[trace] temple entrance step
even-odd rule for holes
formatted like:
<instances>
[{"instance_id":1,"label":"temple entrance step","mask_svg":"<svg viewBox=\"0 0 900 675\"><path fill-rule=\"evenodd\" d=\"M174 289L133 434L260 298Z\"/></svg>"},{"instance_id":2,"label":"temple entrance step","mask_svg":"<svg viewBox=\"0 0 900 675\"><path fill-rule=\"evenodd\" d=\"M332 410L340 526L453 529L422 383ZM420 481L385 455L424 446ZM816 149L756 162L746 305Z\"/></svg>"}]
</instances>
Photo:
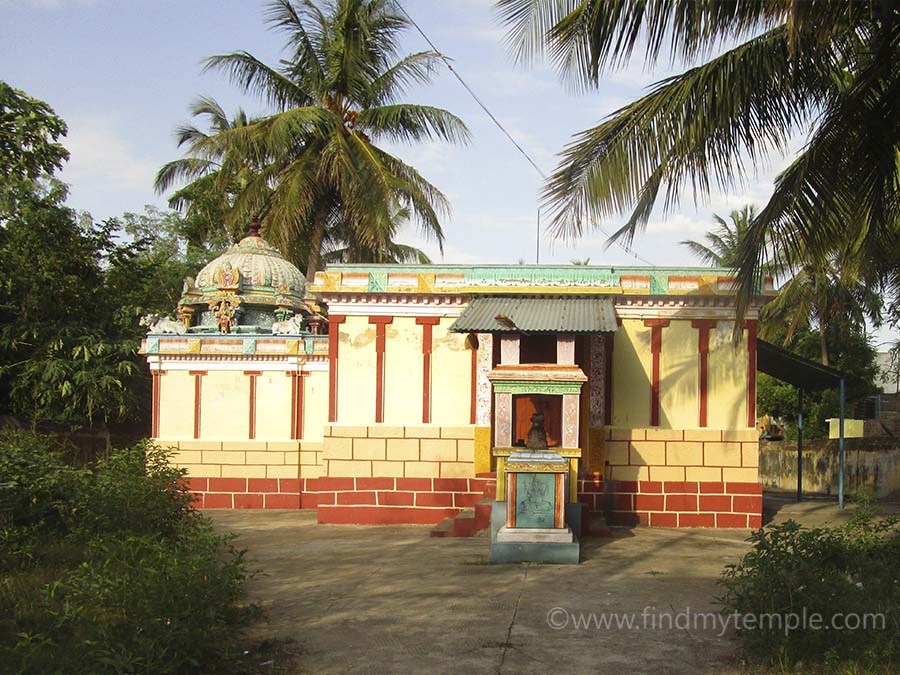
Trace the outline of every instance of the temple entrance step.
<instances>
[{"instance_id":1,"label":"temple entrance step","mask_svg":"<svg viewBox=\"0 0 900 675\"><path fill-rule=\"evenodd\" d=\"M496 499L496 475L493 471L489 473L477 473L475 478L483 480L483 491L484 497L491 499L491 500Z\"/></svg>"},{"instance_id":2,"label":"temple entrance step","mask_svg":"<svg viewBox=\"0 0 900 675\"><path fill-rule=\"evenodd\" d=\"M446 537L453 536L452 531L455 518L447 518L442 521L430 531L430 537Z\"/></svg>"},{"instance_id":3,"label":"temple entrance step","mask_svg":"<svg viewBox=\"0 0 900 675\"><path fill-rule=\"evenodd\" d=\"M473 508L466 508L454 517L445 519L430 531L431 537L471 537L489 528L490 524L490 517L492 500L484 499Z\"/></svg>"},{"instance_id":4,"label":"temple entrance step","mask_svg":"<svg viewBox=\"0 0 900 675\"><path fill-rule=\"evenodd\" d=\"M475 478L483 480L483 498L475 504L474 508L466 508L454 517L445 519L431 530L431 537L471 537L482 531L487 530L490 526L492 506L493 502L496 497L496 475L492 473L478 473Z\"/></svg>"},{"instance_id":5,"label":"temple entrance step","mask_svg":"<svg viewBox=\"0 0 900 675\"><path fill-rule=\"evenodd\" d=\"M587 518L586 527L583 526L583 534L604 537L613 537L612 531L608 526L606 518L602 512L586 512L583 513Z\"/></svg>"}]
</instances>

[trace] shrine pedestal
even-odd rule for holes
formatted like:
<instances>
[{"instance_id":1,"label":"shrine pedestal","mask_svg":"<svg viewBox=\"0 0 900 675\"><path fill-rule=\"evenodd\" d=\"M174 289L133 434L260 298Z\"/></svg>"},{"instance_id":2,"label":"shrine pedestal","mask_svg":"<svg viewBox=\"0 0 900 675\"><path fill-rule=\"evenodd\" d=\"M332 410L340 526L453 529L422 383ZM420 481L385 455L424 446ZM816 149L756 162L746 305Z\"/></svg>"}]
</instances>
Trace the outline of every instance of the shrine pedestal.
<instances>
[{"instance_id":1,"label":"shrine pedestal","mask_svg":"<svg viewBox=\"0 0 900 675\"><path fill-rule=\"evenodd\" d=\"M554 451L532 451L524 450L510 454L506 462L505 485L506 500L495 504L492 514L491 543L491 562L533 562L578 564L580 555L580 544L569 523L570 512L580 520L581 509L566 503L569 462Z\"/></svg>"}]
</instances>

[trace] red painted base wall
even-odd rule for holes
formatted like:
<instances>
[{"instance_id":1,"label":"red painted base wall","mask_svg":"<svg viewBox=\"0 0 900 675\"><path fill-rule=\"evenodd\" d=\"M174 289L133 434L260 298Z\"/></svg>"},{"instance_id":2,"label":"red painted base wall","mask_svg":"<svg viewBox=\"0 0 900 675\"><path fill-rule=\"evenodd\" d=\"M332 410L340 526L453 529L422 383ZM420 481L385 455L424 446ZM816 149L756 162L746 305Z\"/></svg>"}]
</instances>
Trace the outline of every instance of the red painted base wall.
<instances>
[{"instance_id":1,"label":"red painted base wall","mask_svg":"<svg viewBox=\"0 0 900 675\"><path fill-rule=\"evenodd\" d=\"M759 483L616 481L580 480L579 485L579 499L591 512L603 512L609 525L642 525L672 527L750 528L759 528L762 522L762 487Z\"/></svg>"},{"instance_id":2,"label":"red painted base wall","mask_svg":"<svg viewBox=\"0 0 900 675\"><path fill-rule=\"evenodd\" d=\"M429 478L326 478L302 479L190 478L189 487L195 496L195 506L200 508L317 509L319 522L337 524L435 524L473 506L484 497L490 478L451 479ZM762 521L762 485L754 483L618 481L579 480L579 500L589 511L603 513L610 525L640 525L670 527L759 528Z\"/></svg>"},{"instance_id":3,"label":"red painted base wall","mask_svg":"<svg viewBox=\"0 0 900 675\"><path fill-rule=\"evenodd\" d=\"M189 486L195 497L195 505L199 508L244 508L317 509L319 523L348 524L436 524L445 518L454 516L466 508L471 508L484 497L484 492L491 479L483 478L323 478L309 479L189 478Z\"/></svg>"}]
</instances>

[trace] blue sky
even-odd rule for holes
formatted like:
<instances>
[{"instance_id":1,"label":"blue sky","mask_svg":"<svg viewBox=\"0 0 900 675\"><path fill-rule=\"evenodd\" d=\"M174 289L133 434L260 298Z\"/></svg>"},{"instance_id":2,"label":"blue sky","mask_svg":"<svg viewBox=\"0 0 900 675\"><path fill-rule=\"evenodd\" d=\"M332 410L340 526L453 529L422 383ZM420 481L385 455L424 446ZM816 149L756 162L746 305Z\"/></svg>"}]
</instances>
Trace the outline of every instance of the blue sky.
<instances>
[{"instance_id":1,"label":"blue sky","mask_svg":"<svg viewBox=\"0 0 900 675\"><path fill-rule=\"evenodd\" d=\"M202 73L201 60L210 55L244 48L271 64L280 55L281 37L265 27L261 0L0 0L0 59L6 81L51 104L71 127L66 143L73 156L61 177L71 185L70 205L101 218L142 209L145 203L165 207L165 198L154 194L151 180L161 164L177 156L172 129L187 118L187 104L200 93L218 98L230 112L240 105L251 112L264 112L263 105L240 94L220 73ZM408 11L546 173L556 165L555 155L574 133L589 126L639 94L665 71L644 72L640 61L602 81L597 91L579 95L569 92L547 65L517 66L502 44L503 31L488 0L405 0ZM540 178L445 68L430 86L411 91L408 99L447 108L467 122L474 136L467 148L435 144L392 147L447 194L454 210L446 222L445 262L510 262L534 260ZM776 159L771 168L740 189L695 206L690 196L674 212L655 214L647 232L636 239L635 251L656 265L690 264L696 261L677 241L701 237L710 225L712 212L725 213L748 202L764 203L775 171L786 162ZM597 231L576 242L562 243L543 238L541 262L562 262L589 257L594 264L636 264L636 259L615 246L604 252L605 235ZM423 241L412 228L401 237L426 249L436 262L442 258L434 243ZM428 48L420 35L410 30L403 40L407 52ZM617 229L618 222L601 223L608 232Z\"/></svg>"}]
</instances>

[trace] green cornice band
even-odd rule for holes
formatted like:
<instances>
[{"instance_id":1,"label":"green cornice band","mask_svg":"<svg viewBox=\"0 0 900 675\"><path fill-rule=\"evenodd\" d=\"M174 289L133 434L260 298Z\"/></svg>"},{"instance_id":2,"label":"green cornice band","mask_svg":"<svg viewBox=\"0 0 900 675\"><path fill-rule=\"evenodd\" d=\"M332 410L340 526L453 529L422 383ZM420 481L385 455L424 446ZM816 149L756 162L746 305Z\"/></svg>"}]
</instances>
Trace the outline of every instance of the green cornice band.
<instances>
[{"instance_id":1,"label":"green cornice band","mask_svg":"<svg viewBox=\"0 0 900 675\"><path fill-rule=\"evenodd\" d=\"M548 394L552 395L575 394L580 394L583 382L567 382L563 381L555 382L551 382L543 381L539 382L524 380L493 380L493 388L496 393L525 394Z\"/></svg>"}]
</instances>

